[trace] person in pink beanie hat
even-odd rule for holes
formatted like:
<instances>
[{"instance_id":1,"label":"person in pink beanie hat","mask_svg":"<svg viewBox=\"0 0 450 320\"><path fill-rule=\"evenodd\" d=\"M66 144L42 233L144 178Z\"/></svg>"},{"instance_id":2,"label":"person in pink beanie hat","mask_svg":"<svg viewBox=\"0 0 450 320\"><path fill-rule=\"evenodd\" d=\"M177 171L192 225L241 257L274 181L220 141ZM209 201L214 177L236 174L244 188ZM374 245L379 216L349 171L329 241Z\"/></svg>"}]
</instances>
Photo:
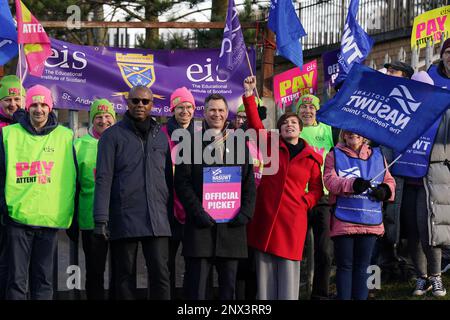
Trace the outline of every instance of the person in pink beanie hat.
<instances>
[{"instance_id":1,"label":"person in pink beanie hat","mask_svg":"<svg viewBox=\"0 0 450 320\"><path fill-rule=\"evenodd\" d=\"M58 230L69 228L72 222L75 207L76 179L76 162L73 144L73 130L58 124L56 114L52 112L53 102L50 90L38 84L29 89L25 98L26 111L19 108L14 114L22 113L17 123L4 127L0 134L0 189L5 191L0 193L0 217L6 228L6 249L8 262L7 279L5 289L5 300L53 300L53 271L55 267L54 257L58 238Z\"/></svg>"},{"instance_id":2,"label":"person in pink beanie hat","mask_svg":"<svg viewBox=\"0 0 450 320\"><path fill-rule=\"evenodd\" d=\"M53 108L53 100L51 91L47 88L41 85L35 85L28 90L26 95L26 99L25 107L28 112L29 110L31 105L37 103L45 104L49 107L49 111L51 112Z\"/></svg>"},{"instance_id":3,"label":"person in pink beanie hat","mask_svg":"<svg viewBox=\"0 0 450 320\"><path fill-rule=\"evenodd\" d=\"M170 110L173 114L173 116L169 118L167 124L161 129L168 136L171 152L172 154L176 154L176 146L178 142L171 139L172 133L176 130L193 130L194 124L193 118L195 109L195 100L191 92L186 87L177 88L171 95L170 100ZM172 236L169 241L169 260L168 264L170 272L170 279L172 299L176 299L175 293L176 287L176 271L177 273L176 262L178 249L181 243L184 232L184 227L186 216L184 208L175 192L174 194L174 214L170 221L171 225ZM175 159L172 159L173 164L173 168L175 171Z\"/></svg>"},{"instance_id":4,"label":"person in pink beanie hat","mask_svg":"<svg viewBox=\"0 0 450 320\"><path fill-rule=\"evenodd\" d=\"M176 106L185 102L187 102L191 104L194 108L195 110L195 100L191 92L186 87L182 87L177 89L171 94L170 101L170 111L173 112Z\"/></svg>"}]
</instances>

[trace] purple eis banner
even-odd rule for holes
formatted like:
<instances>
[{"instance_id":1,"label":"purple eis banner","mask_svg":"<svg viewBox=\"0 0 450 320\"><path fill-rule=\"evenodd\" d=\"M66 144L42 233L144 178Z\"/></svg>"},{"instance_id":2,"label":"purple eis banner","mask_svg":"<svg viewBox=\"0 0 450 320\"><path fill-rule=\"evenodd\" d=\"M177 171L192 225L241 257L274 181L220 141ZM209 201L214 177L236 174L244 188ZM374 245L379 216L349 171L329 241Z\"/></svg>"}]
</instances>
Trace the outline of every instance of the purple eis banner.
<instances>
[{"instance_id":1,"label":"purple eis banner","mask_svg":"<svg viewBox=\"0 0 450 320\"><path fill-rule=\"evenodd\" d=\"M227 99L230 111L233 115L241 102L243 91L242 83L245 78L251 74L247 63L242 63L229 79L222 79L217 72L217 66L220 49L170 50L155 50L84 46L51 39L52 54L47 60L42 78L35 77L26 72L23 83L26 89L38 83L51 89L55 103L55 108L78 110L88 110L93 100L99 98L106 98L113 103L117 112L123 113L127 110L126 98L130 88L136 85L148 86L154 94L154 106L152 110L152 116L163 116L170 115L169 107L170 94L177 88L184 86L191 90L196 101L196 108L195 117L203 116L204 100L209 94L216 93L222 94ZM255 74L255 49L248 49L249 57Z\"/></svg>"}]
</instances>

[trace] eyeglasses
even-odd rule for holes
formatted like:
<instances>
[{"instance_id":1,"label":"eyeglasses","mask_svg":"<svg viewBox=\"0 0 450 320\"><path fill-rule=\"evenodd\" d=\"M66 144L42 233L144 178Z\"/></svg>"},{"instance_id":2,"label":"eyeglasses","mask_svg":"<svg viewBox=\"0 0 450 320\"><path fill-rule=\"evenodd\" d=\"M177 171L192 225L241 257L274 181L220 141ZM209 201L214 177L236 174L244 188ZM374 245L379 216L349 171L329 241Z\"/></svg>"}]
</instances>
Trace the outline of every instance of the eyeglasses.
<instances>
[{"instance_id":1,"label":"eyeglasses","mask_svg":"<svg viewBox=\"0 0 450 320\"><path fill-rule=\"evenodd\" d=\"M180 111L184 110L182 111L186 110L189 111L193 110L194 107L192 105L188 105L184 106L182 105L180 105L174 108L179 111Z\"/></svg>"},{"instance_id":2,"label":"eyeglasses","mask_svg":"<svg viewBox=\"0 0 450 320\"><path fill-rule=\"evenodd\" d=\"M141 99L137 98L134 98L130 99L131 101L134 105L138 105L140 101L143 105L147 105L151 102L153 102L153 100L149 99Z\"/></svg>"},{"instance_id":3,"label":"eyeglasses","mask_svg":"<svg viewBox=\"0 0 450 320\"><path fill-rule=\"evenodd\" d=\"M246 121L247 119L247 117L245 116L238 116L240 115L236 116L236 119Z\"/></svg>"}]
</instances>

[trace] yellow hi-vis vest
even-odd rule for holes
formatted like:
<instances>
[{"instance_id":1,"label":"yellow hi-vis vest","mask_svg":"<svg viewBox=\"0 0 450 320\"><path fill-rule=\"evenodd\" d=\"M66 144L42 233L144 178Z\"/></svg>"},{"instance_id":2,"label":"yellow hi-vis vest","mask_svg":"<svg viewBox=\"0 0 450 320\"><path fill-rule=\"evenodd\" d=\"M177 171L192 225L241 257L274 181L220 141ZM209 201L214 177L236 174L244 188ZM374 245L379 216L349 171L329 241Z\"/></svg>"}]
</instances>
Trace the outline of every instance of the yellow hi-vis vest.
<instances>
[{"instance_id":1,"label":"yellow hi-vis vest","mask_svg":"<svg viewBox=\"0 0 450 320\"><path fill-rule=\"evenodd\" d=\"M74 210L74 201L76 185L76 170L73 152L73 135L72 131L62 126L57 126L50 134L41 136L29 134L20 124L16 124L3 128L3 140L5 152L6 170L5 196L9 215L13 221L26 225L35 226L68 229L72 221Z\"/></svg>"}]
</instances>

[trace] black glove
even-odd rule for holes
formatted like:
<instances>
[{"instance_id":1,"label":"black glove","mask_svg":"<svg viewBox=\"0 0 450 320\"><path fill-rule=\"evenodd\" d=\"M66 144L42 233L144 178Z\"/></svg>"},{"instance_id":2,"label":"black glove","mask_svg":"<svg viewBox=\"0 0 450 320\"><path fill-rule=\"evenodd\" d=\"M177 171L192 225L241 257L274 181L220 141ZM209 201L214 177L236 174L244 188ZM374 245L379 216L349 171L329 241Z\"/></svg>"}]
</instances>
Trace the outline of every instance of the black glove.
<instances>
[{"instance_id":1,"label":"black glove","mask_svg":"<svg viewBox=\"0 0 450 320\"><path fill-rule=\"evenodd\" d=\"M375 199L377 201L384 201L388 200L391 196L392 194L390 189L388 185L384 183L382 183L376 187L372 188L369 194L370 197Z\"/></svg>"},{"instance_id":2,"label":"black glove","mask_svg":"<svg viewBox=\"0 0 450 320\"><path fill-rule=\"evenodd\" d=\"M197 227L202 228L209 228L213 227L216 223L214 219L206 212L201 212L200 214L196 215L194 221Z\"/></svg>"},{"instance_id":3,"label":"black glove","mask_svg":"<svg viewBox=\"0 0 450 320\"><path fill-rule=\"evenodd\" d=\"M258 114L261 121L265 120L267 117L267 108L264 106L259 106L257 110L258 110Z\"/></svg>"},{"instance_id":4,"label":"black glove","mask_svg":"<svg viewBox=\"0 0 450 320\"><path fill-rule=\"evenodd\" d=\"M236 227L245 225L249 222L249 218L246 216L240 213L238 213L233 219L228 222L228 225L231 227Z\"/></svg>"},{"instance_id":5,"label":"black glove","mask_svg":"<svg viewBox=\"0 0 450 320\"><path fill-rule=\"evenodd\" d=\"M365 180L361 178L356 178L354 182L353 183L353 189L355 194L360 194L367 190L367 189L371 187L371 184L369 180Z\"/></svg>"},{"instance_id":6,"label":"black glove","mask_svg":"<svg viewBox=\"0 0 450 320\"><path fill-rule=\"evenodd\" d=\"M95 222L95 226L93 232L94 236L100 238L104 240L108 240L110 236L109 230L107 222Z\"/></svg>"}]
</instances>

